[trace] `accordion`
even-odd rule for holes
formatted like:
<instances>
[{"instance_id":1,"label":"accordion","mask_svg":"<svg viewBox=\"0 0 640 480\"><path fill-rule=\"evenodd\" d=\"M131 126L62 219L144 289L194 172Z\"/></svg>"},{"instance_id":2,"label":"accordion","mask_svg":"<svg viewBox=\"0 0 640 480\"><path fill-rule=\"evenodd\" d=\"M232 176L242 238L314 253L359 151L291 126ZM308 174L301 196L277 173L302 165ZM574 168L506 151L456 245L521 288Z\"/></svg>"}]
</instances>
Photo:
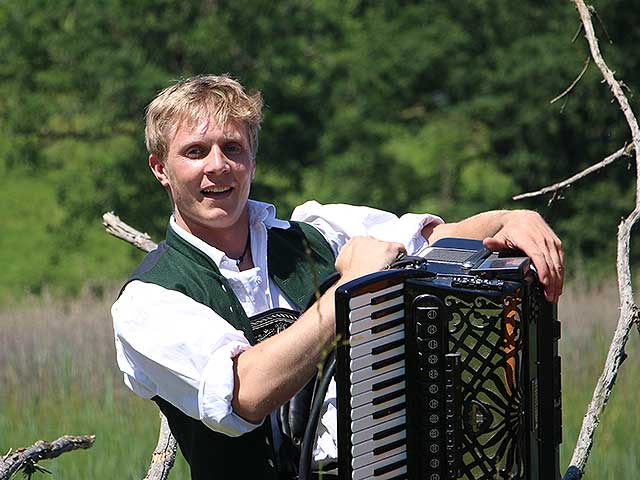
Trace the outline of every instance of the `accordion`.
<instances>
[{"instance_id":1,"label":"accordion","mask_svg":"<svg viewBox=\"0 0 640 480\"><path fill-rule=\"evenodd\" d=\"M530 260L519 252L493 253L483 248L482 242L463 239L443 239L430 246L424 258L410 262L403 268L385 270L349 282L336 291L337 352L336 371L338 423L338 471L340 479L414 479L437 480L470 479L559 480L559 447L561 436L560 358L556 349L561 332L554 305L547 302Z\"/></svg>"}]
</instances>

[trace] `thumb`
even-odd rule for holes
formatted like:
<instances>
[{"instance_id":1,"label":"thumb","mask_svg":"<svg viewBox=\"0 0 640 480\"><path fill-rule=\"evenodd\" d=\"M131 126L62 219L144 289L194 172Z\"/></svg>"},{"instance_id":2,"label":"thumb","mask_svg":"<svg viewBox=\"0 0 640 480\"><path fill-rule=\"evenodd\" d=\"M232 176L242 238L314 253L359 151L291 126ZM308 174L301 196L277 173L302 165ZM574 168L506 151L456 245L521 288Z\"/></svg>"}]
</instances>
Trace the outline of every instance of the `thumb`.
<instances>
[{"instance_id":1,"label":"thumb","mask_svg":"<svg viewBox=\"0 0 640 480\"><path fill-rule=\"evenodd\" d=\"M508 244L505 238L497 236L493 237L488 237L483 240L483 246L492 251L496 251L503 250L508 248Z\"/></svg>"}]
</instances>

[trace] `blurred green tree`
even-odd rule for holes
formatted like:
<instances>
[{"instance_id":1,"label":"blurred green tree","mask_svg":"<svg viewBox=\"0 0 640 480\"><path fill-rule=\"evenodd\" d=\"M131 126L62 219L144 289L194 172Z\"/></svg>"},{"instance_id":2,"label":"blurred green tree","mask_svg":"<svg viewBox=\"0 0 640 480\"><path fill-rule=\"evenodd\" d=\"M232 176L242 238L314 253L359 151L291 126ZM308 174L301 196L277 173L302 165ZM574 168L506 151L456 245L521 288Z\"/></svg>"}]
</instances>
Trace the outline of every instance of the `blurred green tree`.
<instances>
[{"instance_id":1,"label":"blurred green tree","mask_svg":"<svg viewBox=\"0 0 640 480\"><path fill-rule=\"evenodd\" d=\"M579 21L570 3L493 1L456 2L414 1L388 2L347 1L183 0L28 1L6 0L0 3L0 189L4 201L1 261L7 266L0 275L0 296L48 288L72 293L86 283L98 286L123 278L140 256L100 232L99 217L103 211L115 210L122 218L159 239L163 234L170 207L166 195L147 171L143 135L143 109L156 92L178 78L199 73L229 72L265 95L266 109L253 196L276 204L284 216L306 199L367 204L395 212L431 210L453 221L487 208L540 208L571 250L569 258L580 257L589 269L607 264L617 221L630 205L627 169L623 162L598 178L575 186L548 210L539 200L520 205L510 202L510 195L557 181L618 149L629 136L595 69L590 69L570 95L553 106L548 102L575 78L588 54L582 40L570 43ZM615 46L604 53L630 88L638 87L640 70L634 47L638 44L640 12L621 0L600 0L595 4Z\"/></svg>"}]
</instances>

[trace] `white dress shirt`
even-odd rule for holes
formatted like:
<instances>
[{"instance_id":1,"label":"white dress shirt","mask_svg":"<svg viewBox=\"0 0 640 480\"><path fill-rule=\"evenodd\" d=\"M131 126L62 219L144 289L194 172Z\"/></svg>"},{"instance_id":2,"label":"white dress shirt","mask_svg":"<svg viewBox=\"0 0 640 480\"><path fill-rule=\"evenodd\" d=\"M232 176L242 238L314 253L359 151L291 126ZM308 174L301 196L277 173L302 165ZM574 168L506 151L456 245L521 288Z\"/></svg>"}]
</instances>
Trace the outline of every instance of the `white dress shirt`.
<instances>
[{"instance_id":1,"label":"white dress shirt","mask_svg":"<svg viewBox=\"0 0 640 480\"><path fill-rule=\"evenodd\" d=\"M238 436L260 426L249 422L234 413L231 405L234 387L233 358L250 346L243 333L233 327L214 311L179 292L141 281L131 281L112 308L117 358L126 385L137 394L145 398L159 396L173 404L188 416L200 420L210 428L230 436ZM248 317L279 307L296 309L270 278L267 265L267 230L272 227L288 228L289 223L276 218L274 205L248 200L252 256L255 267L249 270L239 271L235 261L177 225L174 218L170 218L170 227L181 237L212 259L227 279ZM393 214L375 209L341 204L325 205L312 201L295 208L291 219L313 224L327 240L336 255L349 238L360 235L368 235L384 240L403 243L409 255L418 255L428 246L420 232L425 225L442 223L441 218L431 215L406 214L399 218ZM333 381L326 397L314 450L314 460L321 463L337 458L335 387Z\"/></svg>"}]
</instances>

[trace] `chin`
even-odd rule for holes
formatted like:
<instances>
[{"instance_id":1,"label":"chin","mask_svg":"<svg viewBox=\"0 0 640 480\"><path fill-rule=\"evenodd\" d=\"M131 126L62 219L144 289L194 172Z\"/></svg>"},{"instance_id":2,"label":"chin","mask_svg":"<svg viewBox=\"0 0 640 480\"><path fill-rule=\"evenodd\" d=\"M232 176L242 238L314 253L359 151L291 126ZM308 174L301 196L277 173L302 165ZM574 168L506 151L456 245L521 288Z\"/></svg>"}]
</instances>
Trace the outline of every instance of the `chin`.
<instances>
[{"instance_id":1,"label":"chin","mask_svg":"<svg viewBox=\"0 0 640 480\"><path fill-rule=\"evenodd\" d=\"M241 215L239 214L235 215L231 215L225 212L208 217L203 223L207 228L216 229L222 229L229 228L235 225L240 221Z\"/></svg>"}]
</instances>

